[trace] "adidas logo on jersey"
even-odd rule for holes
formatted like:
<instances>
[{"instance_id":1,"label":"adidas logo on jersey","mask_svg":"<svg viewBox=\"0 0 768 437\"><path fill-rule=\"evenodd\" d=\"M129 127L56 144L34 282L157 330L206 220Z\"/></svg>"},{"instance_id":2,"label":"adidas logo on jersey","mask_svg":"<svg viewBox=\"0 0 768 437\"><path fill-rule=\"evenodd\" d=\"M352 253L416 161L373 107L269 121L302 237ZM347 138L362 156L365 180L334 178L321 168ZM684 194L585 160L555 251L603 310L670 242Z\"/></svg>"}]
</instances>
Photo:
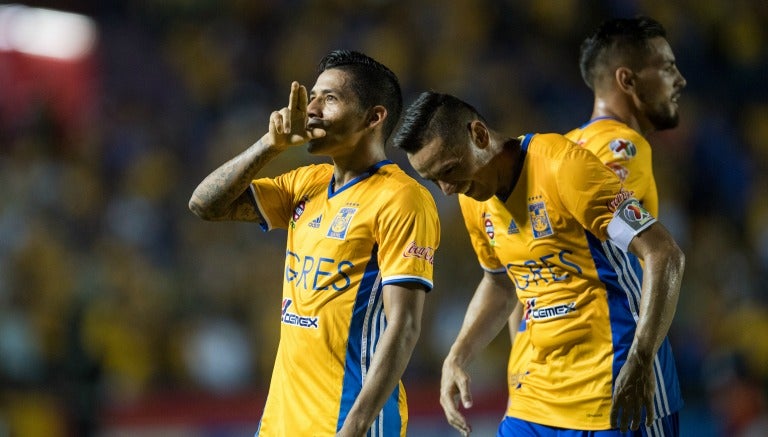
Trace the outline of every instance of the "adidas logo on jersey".
<instances>
[{"instance_id":1,"label":"adidas logo on jersey","mask_svg":"<svg viewBox=\"0 0 768 437\"><path fill-rule=\"evenodd\" d=\"M322 213L321 215L317 217L310 222L308 224L309 227L315 228L319 228L322 220Z\"/></svg>"}]
</instances>

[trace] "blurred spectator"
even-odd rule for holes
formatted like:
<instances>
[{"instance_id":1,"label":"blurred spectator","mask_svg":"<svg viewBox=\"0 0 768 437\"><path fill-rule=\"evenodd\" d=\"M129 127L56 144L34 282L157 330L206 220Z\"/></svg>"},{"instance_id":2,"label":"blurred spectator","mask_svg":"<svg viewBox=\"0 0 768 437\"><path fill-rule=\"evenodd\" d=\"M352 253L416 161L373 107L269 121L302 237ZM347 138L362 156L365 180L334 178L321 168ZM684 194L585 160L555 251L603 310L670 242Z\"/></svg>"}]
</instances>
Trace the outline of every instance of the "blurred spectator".
<instances>
[{"instance_id":1,"label":"blurred spectator","mask_svg":"<svg viewBox=\"0 0 768 437\"><path fill-rule=\"evenodd\" d=\"M765 388L741 355L727 350L715 352L704 364L703 377L706 382L706 386L709 403L713 413L720 427L718 435L733 437L762 437L768 434L768 397L765 392Z\"/></svg>"},{"instance_id":2,"label":"blurred spectator","mask_svg":"<svg viewBox=\"0 0 768 437\"><path fill-rule=\"evenodd\" d=\"M305 62L338 47L361 50L391 66L401 79L407 104L424 88L464 95L495 123L519 132L565 131L588 117L591 98L581 81L575 53L584 34L609 15L649 14L665 24L688 85L683 95L680 128L653 135L655 172L660 191L660 214L686 252L688 264L677 314L671 333L687 405L681 420L704 422L696 406L711 399L701 376L705 357L723 350L738 350L749 367L750 387L734 376L733 404L753 405L765 396L768 379L768 199L768 51L768 2L745 0L525 1L473 1L309 0L118 2L87 0L32 0L24 4L85 14L94 21L97 38L88 57L70 63L24 54L7 46L8 15L0 15L0 255L0 435L100 435L104 408L140 404L157 393L205 392L213 398L260 392L268 383L277 336L272 318L280 300L282 258L259 258L258 252L280 253L284 238L244 224L221 228L193 219L185 202L202 176L265 130L266 110L284 102L282 92L292 80L309 81L315 70ZM422 336L406 376L406 385L436 390L447 339L458 333L461 312L476 284L476 270L455 268L469 247L455 200L436 195L444 235L435 266L435 290L427 298ZM497 365L508 345L499 340L477 364L487 387L504 383L504 369ZM307 155L287 153L274 163L275 173L294 166ZM730 430L730 410L723 404L710 412Z\"/></svg>"}]
</instances>

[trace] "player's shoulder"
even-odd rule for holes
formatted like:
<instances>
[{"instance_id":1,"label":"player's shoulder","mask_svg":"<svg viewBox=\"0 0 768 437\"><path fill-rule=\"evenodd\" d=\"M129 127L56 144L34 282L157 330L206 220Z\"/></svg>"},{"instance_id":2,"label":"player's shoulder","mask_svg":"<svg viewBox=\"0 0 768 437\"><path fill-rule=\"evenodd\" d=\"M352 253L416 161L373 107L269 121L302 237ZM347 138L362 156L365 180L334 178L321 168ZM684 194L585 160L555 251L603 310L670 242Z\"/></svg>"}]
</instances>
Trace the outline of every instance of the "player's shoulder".
<instances>
[{"instance_id":1,"label":"player's shoulder","mask_svg":"<svg viewBox=\"0 0 768 437\"><path fill-rule=\"evenodd\" d=\"M297 176L309 177L316 176L325 176L333 173L333 166L327 163L319 163L317 164L309 164L304 166L298 167L290 172Z\"/></svg>"},{"instance_id":2,"label":"player's shoulder","mask_svg":"<svg viewBox=\"0 0 768 437\"><path fill-rule=\"evenodd\" d=\"M376 174L384 179L381 183L377 184L381 191L380 196L380 200L385 204L389 204L401 206L409 204L413 206L418 206L422 205L434 207L434 199L430 192L420 183L404 171L396 163L391 163L380 168Z\"/></svg>"},{"instance_id":3,"label":"player's shoulder","mask_svg":"<svg viewBox=\"0 0 768 437\"><path fill-rule=\"evenodd\" d=\"M571 151L581 149L572 140L561 134L557 133L540 133L536 134L529 134L521 137L522 145L526 153L526 160L531 159L559 160L565 157Z\"/></svg>"},{"instance_id":4,"label":"player's shoulder","mask_svg":"<svg viewBox=\"0 0 768 437\"><path fill-rule=\"evenodd\" d=\"M583 146L588 148L617 147L626 147L621 144L644 148L649 146L647 139L637 131L626 124L617 120L608 118L597 120L583 129L585 140Z\"/></svg>"}]
</instances>

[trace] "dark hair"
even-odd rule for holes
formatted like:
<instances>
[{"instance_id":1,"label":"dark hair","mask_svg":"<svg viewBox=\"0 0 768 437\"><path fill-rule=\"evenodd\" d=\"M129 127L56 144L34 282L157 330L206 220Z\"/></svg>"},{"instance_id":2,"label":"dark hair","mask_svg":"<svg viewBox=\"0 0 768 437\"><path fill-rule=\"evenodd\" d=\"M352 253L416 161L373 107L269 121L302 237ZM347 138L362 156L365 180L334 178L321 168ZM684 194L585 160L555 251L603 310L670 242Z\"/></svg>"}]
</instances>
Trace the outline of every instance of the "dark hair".
<instances>
[{"instance_id":1,"label":"dark hair","mask_svg":"<svg viewBox=\"0 0 768 437\"><path fill-rule=\"evenodd\" d=\"M406 109L403 121L393 141L394 146L400 148L409 153L416 153L430 140L438 136L445 138L458 138L462 135L466 135L466 128L467 122L474 118L486 121L473 106L452 95L429 91L423 93Z\"/></svg>"},{"instance_id":2,"label":"dark hair","mask_svg":"<svg viewBox=\"0 0 768 437\"><path fill-rule=\"evenodd\" d=\"M641 16L634 18L616 18L607 20L600 24L581 44L579 61L582 77L587 85L593 90L602 70L614 66L619 62L625 62L634 68L641 64L647 54L650 47L648 41L653 38L660 37L666 38L666 31L660 23L650 17Z\"/></svg>"},{"instance_id":3,"label":"dark hair","mask_svg":"<svg viewBox=\"0 0 768 437\"><path fill-rule=\"evenodd\" d=\"M362 107L367 109L376 105L383 105L387 110L387 117L384 122L383 128L384 140L388 138L399 120L403 105L400 85L396 75L387 67L368 56L359 52L347 50L334 50L323 57L318 66L318 74L330 69L339 69L349 73L352 77L351 86L353 91L357 96Z\"/></svg>"}]
</instances>

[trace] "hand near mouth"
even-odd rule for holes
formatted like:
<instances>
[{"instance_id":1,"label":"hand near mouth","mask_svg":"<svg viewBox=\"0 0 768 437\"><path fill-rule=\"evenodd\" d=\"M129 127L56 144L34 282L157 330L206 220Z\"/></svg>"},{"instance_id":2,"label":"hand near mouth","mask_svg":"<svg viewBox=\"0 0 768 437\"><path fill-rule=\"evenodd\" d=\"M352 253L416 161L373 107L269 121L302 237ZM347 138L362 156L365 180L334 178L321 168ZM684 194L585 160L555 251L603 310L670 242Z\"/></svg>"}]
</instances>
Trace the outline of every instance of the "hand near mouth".
<instances>
[{"instance_id":1,"label":"hand near mouth","mask_svg":"<svg viewBox=\"0 0 768 437\"><path fill-rule=\"evenodd\" d=\"M279 149L283 149L304 144L310 140L326 136L326 130L318 123L308 124L308 116L307 112L308 98L306 87L294 81L291 86L288 106L272 113L269 122L269 131L261 141Z\"/></svg>"}]
</instances>

